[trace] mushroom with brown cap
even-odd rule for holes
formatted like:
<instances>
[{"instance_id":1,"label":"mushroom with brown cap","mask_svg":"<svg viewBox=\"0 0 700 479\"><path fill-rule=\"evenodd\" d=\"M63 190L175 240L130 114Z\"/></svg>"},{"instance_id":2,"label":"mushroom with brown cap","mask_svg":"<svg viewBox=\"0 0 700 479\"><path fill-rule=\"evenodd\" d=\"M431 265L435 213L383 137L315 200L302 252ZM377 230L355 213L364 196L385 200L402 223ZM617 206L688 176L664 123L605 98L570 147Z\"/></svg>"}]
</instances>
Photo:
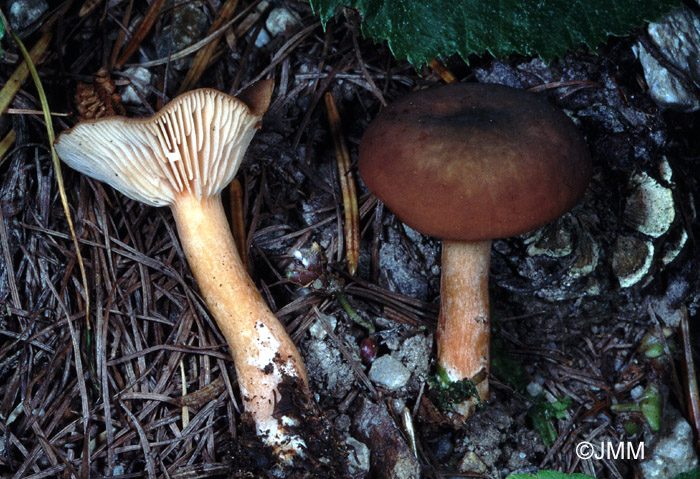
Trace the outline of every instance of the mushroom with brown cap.
<instances>
[{"instance_id":1,"label":"mushroom with brown cap","mask_svg":"<svg viewBox=\"0 0 700 479\"><path fill-rule=\"evenodd\" d=\"M286 396L293 390L309 398L307 375L300 355L284 328L268 307L244 268L238 255L220 199L220 192L234 177L271 98L273 82L268 79L252 86L237 99L211 89L194 90L177 97L152 117L141 119L118 117L83 122L58 136L55 147L61 159L74 169L109 184L130 198L155 206L169 206L173 213L184 252L205 300L230 347L246 411L252 416L258 432L268 444L272 445L284 460L304 451L305 443L292 429L299 421L290 411L285 414L275 410L279 402L291 403Z\"/></svg>"},{"instance_id":2,"label":"mushroom with brown cap","mask_svg":"<svg viewBox=\"0 0 700 479\"><path fill-rule=\"evenodd\" d=\"M369 126L360 144L359 171L366 185L402 221L419 232L443 239L442 250L441 304L438 328L438 374L447 382L473 381L481 399L488 398L489 330L488 276L491 240L521 234L546 224L571 209L581 198L591 177L591 161L585 141L566 115L535 94L499 85L470 83L446 85L412 93L385 108ZM455 410L467 416L470 404L462 403Z\"/></svg>"}]
</instances>

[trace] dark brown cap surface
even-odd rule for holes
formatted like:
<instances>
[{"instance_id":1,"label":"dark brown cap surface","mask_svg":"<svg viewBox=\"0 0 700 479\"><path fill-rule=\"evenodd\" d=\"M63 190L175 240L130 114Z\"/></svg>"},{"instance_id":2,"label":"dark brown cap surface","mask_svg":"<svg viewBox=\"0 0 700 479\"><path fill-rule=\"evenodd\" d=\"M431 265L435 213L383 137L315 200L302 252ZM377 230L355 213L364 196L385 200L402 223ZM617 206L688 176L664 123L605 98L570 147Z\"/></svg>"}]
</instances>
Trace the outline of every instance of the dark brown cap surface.
<instances>
[{"instance_id":1,"label":"dark brown cap surface","mask_svg":"<svg viewBox=\"0 0 700 479\"><path fill-rule=\"evenodd\" d=\"M359 171L366 185L406 224L423 233L444 239L476 241L517 235L538 227L562 215L578 202L587 186L591 175L591 161L585 141L569 118L536 94L499 85L469 83L447 85L412 93L387 107L369 126L360 144Z\"/></svg>"}]
</instances>

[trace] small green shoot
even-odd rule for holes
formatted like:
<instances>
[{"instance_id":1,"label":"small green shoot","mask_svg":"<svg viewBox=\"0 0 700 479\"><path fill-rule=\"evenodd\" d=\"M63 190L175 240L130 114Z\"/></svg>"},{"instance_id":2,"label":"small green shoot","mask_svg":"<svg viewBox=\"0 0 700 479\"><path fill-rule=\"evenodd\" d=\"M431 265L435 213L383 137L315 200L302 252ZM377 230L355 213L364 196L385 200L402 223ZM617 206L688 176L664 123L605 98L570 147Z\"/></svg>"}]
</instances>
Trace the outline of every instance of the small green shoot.
<instances>
[{"instance_id":1,"label":"small green shoot","mask_svg":"<svg viewBox=\"0 0 700 479\"><path fill-rule=\"evenodd\" d=\"M341 290L336 296L338 301L348 315L352 321L368 330L369 335L373 335L376 331L374 325L360 316L355 309L351 306L344 293Z\"/></svg>"},{"instance_id":2,"label":"small green shoot","mask_svg":"<svg viewBox=\"0 0 700 479\"><path fill-rule=\"evenodd\" d=\"M658 432L661 428L662 423L663 401L663 396L658 386L653 383L649 385L640 398L639 404L642 414L652 430Z\"/></svg>"},{"instance_id":3,"label":"small green shoot","mask_svg":"<svg viewBox=\"0 0 700 479\"><path fill-rule=\"evenodd\" d=\"M665 354L664 344L657 334L651 333L646 333L642 339L638 348L638 351L644 354L647 358L654 359L660 357Z\"/></svg>"},{"instance_id":4,"label":"small green shoot","mask_svg":"<svg viewBox=\"0 0 700 479\"><path fill-rule=\"evenodd\" d=\"M498 338L493 338L491 342L492 354L491 365L491 369L494 375L502 381L519 391L524 391L529 381L525 371L520 360L514 358L508 354L503 341Z\"/></svg>"},{"instance_id":5,"label":"small green shoot","mask_svg":"<svg viewBox=\"0 0 700 479\"><path fill-rule=\"evenodd\" d=\"M552 402L548 402L543 392L533 398L534 404L527 413L527 417L531 420L534 430L540 434L544 443L547 447L551 447L557 439L557 431L553 426L551 421L554 419L562 419L566 417L566 410L572 405L572 399L567 396Z\"/></svg>"},{"instance_id":6,"label":"small green shoot","mask_svg":"<svg viewBox=\"0 0 700 479\"><path fill-rule=\"evenodd\" d=\"M530 396L534 404L528 411L527 416L531 420L534 430L540 434L545 445L549 447L557 440L557 432L552 423L552 419L563 419L566 415L565 411L572 403L571 398L566 397L552 403L546 400L544 394L540 394L534 397ZM515 389L525 394L527 385L529 381L521 362L509 356L501 340L495 339L492 343L492 370L495 376Z\"/></svg>"},{"instance_id":7,"label":"small green shoot","mask_svg":"<svg viewBox=\"0 0 700 479\"><path fill-rule=\"evenodd\" d=\"M652 382L645 390L636 403L624 403L611 405L611 410L615 413L641 413L649 426L654 431L660 430L662 424L663 406L663 395L659 387Z\"/></svg>"}]
</instances>

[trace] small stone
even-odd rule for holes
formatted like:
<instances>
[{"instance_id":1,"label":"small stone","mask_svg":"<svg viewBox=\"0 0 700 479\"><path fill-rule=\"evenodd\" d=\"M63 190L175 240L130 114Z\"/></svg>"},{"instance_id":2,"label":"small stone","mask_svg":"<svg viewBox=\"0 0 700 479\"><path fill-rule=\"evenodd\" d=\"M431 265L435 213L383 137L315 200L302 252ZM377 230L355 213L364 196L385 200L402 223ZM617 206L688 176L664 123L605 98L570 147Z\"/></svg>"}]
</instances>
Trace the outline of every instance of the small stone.
<instances>
[{"instance_id":1,"label":"small stone","mask_svg":"<svg viewBox=\"0 0 700 479\"><path fill-rule=\"evenodd\" d=\"M392 356L401 362L412 374L420 379L424 379L428 376L429 372L430 361L432 345L432 336L429 337L419 334L405 340L400 347Z\"/></svg>"},{"instance_id":2,"label":"small stone","mask_svg":"<svg viewBox=\"0 0 700 479\"><path fill-rule=\"evenodd\" d=\"M643 479L663 479L672 478L681 473L689 471L698 465L698 458L693 448L693 432L686 420L674 409L667 407L663 420L664 425L660 434L651 441L646 441L645 459L638 463Z\"/></svg>"},{"instance_id":3,"label":"small stone","mask_svg":"<svg viewBox=\"0 0 700 479\"><path fill-rule=\"evenodd\" d=\"M334 427L343 435L348 435L349 431L352 424L352 418L347 414L339 414L334 421Z\"/></svg>"},{"instance_id":4,"label":"small stone","mask_svg":"<svg viewBox=\"0 0 700 479\"><path fill-rule=\"evenodd\" d=\"M649 88L649 93L653 100L660 106L664 108L685 112L692 112L700 108L700 100L684 85L682 81L672 74L658 62L655 57L651 54L641 44L633 49L639 59L643 69L646 82Z\"/></svg>"},{"instance_id":5,"label":"small stone","mask_svg":"<svg viewBox=\"0 0 700 479\"><path fill-rule=\"evenodd\" d=\"M396 351L399 349L401 344L400 339L395 332L388 332L390 333L383 336L383 343L386 347L392 351Z\"/></svg>"},{"instance_id":6,"label":"small stone","mask_svg":"<svg viewBox=\"0 0 700 479\"><path fill-rule=\"evenodd\" d=\"M352 368L343 360L340 351L327 342L314 339L307 342L306 346L303 350L304 360L307 367L309 377L321 387L326 390L329 395L336 398L342 398L349 392L355 379Z\"/></svg>"},{"instance_id":7,"label":"small stone","mask_svg":"<svg viewBox=\"0 0 700 479\"><path fill-rule=\"evenodd\" d=\"M117 476L122 475L126 473L126 467L123 465L115 465L114 469L113 469L112 473Z\"/></svg>"},{"instance_id":8,"label":"small stone","mask_svg":"<svg viewBox=\"0 0 700 479\"><path fill-rule=\"evenodd\" d=\"M345 441L348 448L348 458L349 472L354 475L368 473L370 468L370 450L365 444L349 436Z\"/></svg>"},{"instance_id":9,"label":"small stone","mask_svg":"<svg viewBox=\"0 0 700 479\"><path fill-rule=\"evenodd\" d=\"M542 392L543 392L543 388L542 385L538 384L539 383L532 381L534 382L530 382L527 386L526 389L529 395L534 397L538 395Z\"/></svg>"},{"instance_id":10,"label":"small stone","mask_svg":"<svg viewBox=\"0 0 700 479\"><path fill-rule=\"evenodd\" d=\"M664 17L658 22L649 24L648 29L649 37L666 60L684 74L684 78L679 78L662 66L641 44L636 48L636 52L642 64L650 95L660 106L681 111L694 111L700 108L700 101L692 90L691 83L700 84L700 65L697 60L697 53L700 49L700 17L689 8L679 8Z\"/></svg>"},{"instance_id":11,"label":"small stone","mask_svg":"<svg viewBox=\"0 0 700 479\"><path fill-rule=\"evenodd\" d=\"M326 329L319 319L316 319L309 328L309 332L313 338L320 340L326 339L327 333ZM337 320L334 316L328 315L324 315L324 318L332 331L336 330Z\"/></svg>"},{"instance_id":12,"label":"small stone","mask_svg":"<svg viewBox=\"0 0 700 479\"><path fill-rule=\"evenodd\" d=\"M395 391L406 385L411 375L410 371L398 360L387 354L376 359L372 365L368 376L371 381L380 386L390 391Z\"/></svg>"},{"instance_id":13,"label":"small stone","mask_svg":"<svg viewBox=\"0 0 700 479\"><path fill-rule=\"evenodd\" d=\"M12 2L9 10L7 19L13 29L20 32L30 26L42 15L49 9L48 3L44 0L20 0Z\"/></svg>"},{"instance_id":14,"label":"small stone","mask_svg":"<svg viewBox=\"0 0 700 479\"><path fill-rule=\"evenodd\" d=\"M659 183L645 173L633 175L631 182L634 187L634 191L627 199L624 214L624 222L638 231L654 238L658 238L668 231L675 218L675 210L672 190L659 184Z\"/></svg>"},{"instance_id":15,"label":"small stone","mask_svg":"<svg viewBox=\"0 0 700 479\"><path fill-rule=\"evenodd\" d=\"M487 472L487 467L477 454L472 451L468 451L462 458L459 463L458 468L460 472L468 473L483 474Z\"/></svg>"},{"instance_id":16,"label":"small stone","mask_svg":"<svg viewBox=\"0 0 700 479\"><path fill-rule=\"evenodd\" d=\"M406 442L404 438L386 409L383 405L375 404L365 398L360 404L358 412L354 415L353 436L367 444L371 450L370 461L371 468L375 477L398 479L419 479L421 475L421 466Z\"/></svg>"},{"instance_id":17,"label":"small stone","mask_svg":"<svg viewBox=\"0 0 700 479\"><path fill-rule=\"evenodd\" d=\"M270 41L270 35L265 31L261 29L259 31L254 43L257 48L261 48L268 44Z\"/></svg>"},{"instance_id":18,"label":"small stone","mask_svg":"<svg viewBox=\"0 0 700 479\"><path fill-rule=\"evenodd\" d=\"M635 387L630 391L630 397L634 400L635 400L639 399L642 395L644 391L644 387L640 385L639 385Z\"/></svg>"},{"instance_id":19,"label":"small stone","mask_svg":"<svg viewBox=\"0 0 700 479\"><path fill-rule=\"evenodd\" d=\"M444 461L448 460L454 448L454 443L452 434L448 433L440 436L436 439L430 442L430 447L434 455L438 461Z\"/></svg>"},{"instance_id":20,"label":"small stone","mask_svg":"<svg viewBox=\"0 0 700 479\"><path fill-rule=\"evenodd\" d=\"M613 362L613 369L616 371L620 371L626 366L626 362L620 358L615 358Z\"/></svg>"},{"instance_id":21,"label":"small stone","mask_svg":"<svg viewBox=\"0 0 700 479\"><path fill-rule=\"evenodd\" d=\"M186 3L174 11L171 22L164 26L160 40L157 45L157 52L159 57L163 58L176 53L191 45L205 36L209 27L209 20L205 13L194 3ZM191 54L188 58L172 62L172 67L179 70L188 68L192 61L193 57Z\"/></svg>"},{"instance_id":22,"label":"small stone","mask_svg":"<svg viewBox=\"0 0 700 479\"><path fill-rule=\"evenodd\" d=\"M141 67L133 67L125 70L124 75L128 77L131 83L131 85L126 86L121 93L122 102L126 104L142 104L141 98L147 98L149 94L149 87L152 77L151 71L149 69Z\"/></svg>"},{"instance_id":23,"label":"small stone","mask_svg":"<svg viewBox=\"0 0 700 479\"><path fill-rule=\"evenodd\" d=\"M276 36L283 33L292 26L297 23L297 20L291 12L285 8L279 7L281 8L276 8L271 11L265 23L267 29L271 36Z\"/></svg>"},{"instance_id":24,"label":"small stone","mask_svg":"<svg viewBox=\"0 0 700 479\"><path fill-rule=\"evenodd\" d=\"M379 254L379 264L380 272L379 283L383 287L424 301L428 300L430 279L428 274L437 263L439 257L437 244L427 237L404 225L403 230L412 242L405 242L397 229L392 227L387 229L385 239L381 244ZM411 253L406 250L410 247L414 252L419 251L425 261L418 260L414 261Z\"/></svg>"},{"instance_id":25,"label":"small stone","mask_svg":"<svg viewBox=\"0 0 700 479\"><path fill-rule=\"evenodd\" d=\"M393 413L398 417L401 417L405 408L406 408L406 403L404 399L400 398L392 398L389 404Z\"/></svg>"},{"instance_id":26,"label":"small stone","mask_svg":"<svg viewBox=\"0 0 700 479\"><path fill-rule=\"evenodd\" d=\"M692 296L692 292L695 287L691 285L687 278L680 276L669 282L664 293L656 297L651 299L651 305L656 315L663 322L665 326L672 328L678 328L683 315L682 309L682 305L688 303L688 298Z\"/></svg>"},{"instance_id":27,"label":"small stone","mask_svg":"<svg viewBox=\"0 0 700 479\"><path fill-rule=\"evenodd\" d=\"M633 237L619 236L616 241L613 254L612 265L612 269L619 282L621 287L626 288L630 287L640 282L650 270L654 253L654 247L651 243L642 241Z\"/></svg>"}]
</instances>

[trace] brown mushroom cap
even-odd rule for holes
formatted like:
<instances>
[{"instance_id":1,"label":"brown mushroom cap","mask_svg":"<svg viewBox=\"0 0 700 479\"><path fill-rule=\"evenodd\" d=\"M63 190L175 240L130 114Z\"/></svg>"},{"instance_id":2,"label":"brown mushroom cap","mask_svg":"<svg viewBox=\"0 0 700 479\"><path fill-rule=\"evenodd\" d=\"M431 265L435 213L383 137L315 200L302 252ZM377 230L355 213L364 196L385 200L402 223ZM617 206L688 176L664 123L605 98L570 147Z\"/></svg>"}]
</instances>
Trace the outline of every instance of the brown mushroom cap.
<instances>
[{"instance_id":1,"label":"brown mushroom cap","mask_svg":"<svg viewBox=\"0 0 700 479\"><path fill-rule=\"evenodd\" d=\"M368 188L407 225L425 234L449 240L478 241L517 235L536 228L556 218L574 206L584 193L591 176L591 161L585 141L569 118L542 98L532 93L499 85L470 83L446 85L412 93L385 108L369 126L360 144L359 171Z\"/></svg>"}]
</instances>

